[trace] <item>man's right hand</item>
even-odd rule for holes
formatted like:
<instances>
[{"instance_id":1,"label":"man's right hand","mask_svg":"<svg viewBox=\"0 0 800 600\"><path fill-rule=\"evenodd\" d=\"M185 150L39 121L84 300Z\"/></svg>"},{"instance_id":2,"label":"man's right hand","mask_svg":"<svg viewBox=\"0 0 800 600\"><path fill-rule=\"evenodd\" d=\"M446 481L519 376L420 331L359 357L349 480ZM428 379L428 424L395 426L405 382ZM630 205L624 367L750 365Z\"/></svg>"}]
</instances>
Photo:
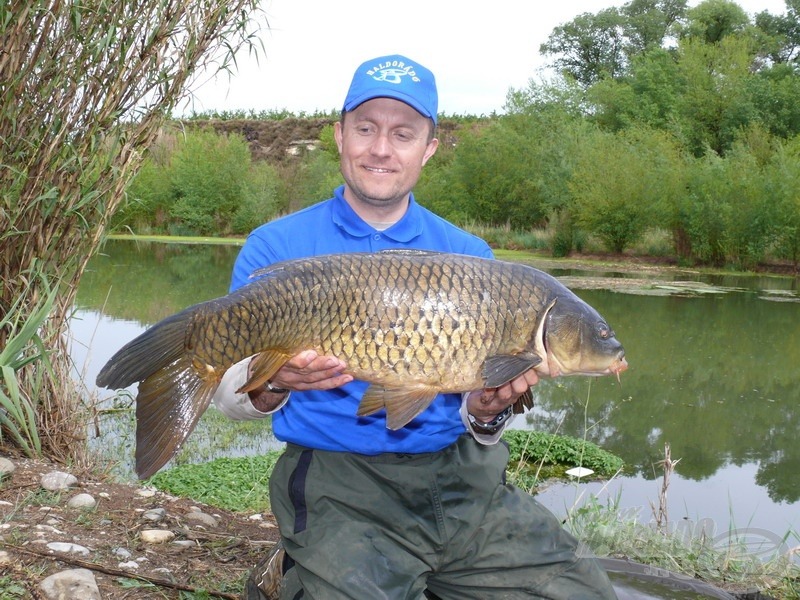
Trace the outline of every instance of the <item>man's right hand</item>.
<instances>
[{"instance_id":1,"label":"man's right hand","mask_svg":"<svg viewBox=\"0 0 800 600\"><path fill-rule=\"evenodd\" d=\"M315 350L308 350L300 353L288 360L273 376L270 380L271 387L285 389L290 391L311 390L324 390L339 387L353 380L352 375L342 373L346 368L344 361L332 356L319 356ZM286 394L270 392L266 387L248 393L255 409L263 412L271 412L280 406ZM251 374L249 366L247 374Z\"/></svg>"},{"instance_id":2,"label":"man's right hand","mask_svg":"<svg viewBox=\"0 0 800 600\"><path fill-rule=\"evenodd\" d=\"M308 350L300 353L288 360L273 376L270 380L271 384L275 387L298 391L305 390L324 390L336 388L350 382L354 379L352 375L342 373L347 367L345 362L333 356L319 356L315 350Z\"/></svg>"}]
</instances>

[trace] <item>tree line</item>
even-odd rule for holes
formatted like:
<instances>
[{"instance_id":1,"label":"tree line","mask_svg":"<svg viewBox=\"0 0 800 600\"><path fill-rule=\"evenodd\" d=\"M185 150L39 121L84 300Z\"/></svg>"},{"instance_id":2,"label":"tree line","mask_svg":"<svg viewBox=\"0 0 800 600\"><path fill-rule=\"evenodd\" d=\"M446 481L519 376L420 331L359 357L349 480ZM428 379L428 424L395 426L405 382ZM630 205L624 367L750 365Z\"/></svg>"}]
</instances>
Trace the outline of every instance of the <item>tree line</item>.
<instances>
[{"instance_id":1,"label":"tree line","mask_svg":"<svg viewBox=\"0 0 800 600\"><path fill-rule=\"evenodd\" d=\"M734 1L708 0L691 9L684 0L633 0L621 6L583 14L555 28L540 50L551 59L555 74L532 79L525 88L510 90L502 114L480 117L442 117L441 126L451 125L435 158L426 166L415 193L420 202L446 218L462 224L476 223L547 232L551 253L564 256L594 238L612 253L632 249L648 232L659 231L669 238L675 257L684 262L751 268L766 259L800 260L800 73L800 0L787 0L785 14L759 13L750 18ZM337 155L330 126L322 131L319 151L307 151L292 161L252 162L242 136L216 134L198 119L165 144L155 147L129 189L127 202L115 218L115 227L207 234L244 234L266 220L325 198L340 181Z\"/></svg>"}]
</instances>

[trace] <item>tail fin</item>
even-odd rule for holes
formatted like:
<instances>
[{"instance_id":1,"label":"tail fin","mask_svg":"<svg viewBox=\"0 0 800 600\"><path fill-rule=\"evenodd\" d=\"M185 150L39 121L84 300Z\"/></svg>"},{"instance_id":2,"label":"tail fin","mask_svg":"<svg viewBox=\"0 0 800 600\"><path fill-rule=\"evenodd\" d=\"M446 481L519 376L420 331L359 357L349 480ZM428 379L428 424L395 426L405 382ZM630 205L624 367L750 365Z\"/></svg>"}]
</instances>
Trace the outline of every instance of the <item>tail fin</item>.
<instances>
[{"instance_id":1,"label":"tail fin","mask_svg":"<svg viewBox=\"0 0 800 600\"><path fill-rule=\"evenodd\" d=\"M195 310L191 308L164 319L122 347L103 367L97 377L96 382L97 386L112 389L124 388L145 379L178 359L185 351L185 339Z\"/></svg>"},{"instance_id":2,"label":"tail fin","mask_svg":"<svg viewBox=\"0 0 800 600\"><path fill-rule=\"evenodd\" d=\"M189 357L184 355L140 383L136 403L136 472L140 479L149 478L165 465L178 450L192 431L207 408L218 386L216 379L203 380L194 368Z\"/></svg>"},{"instance_id":3,"label":"tail fin","mask_svg":"<svg viewBox=\"0 0 800 600\"><path fill-rule=\"evenodd\" d=\"M97 385L114 389L126 387L139 382L136 404L136 473L143 480L157 472L175 454L196 425L198 420L208 406L218 385L218 378L211 376L204 380L195 368L186 348L186 338L197 308L191 307L161 321L121 348L104 366L97 377Z\"/></svg>"}]
</instances>

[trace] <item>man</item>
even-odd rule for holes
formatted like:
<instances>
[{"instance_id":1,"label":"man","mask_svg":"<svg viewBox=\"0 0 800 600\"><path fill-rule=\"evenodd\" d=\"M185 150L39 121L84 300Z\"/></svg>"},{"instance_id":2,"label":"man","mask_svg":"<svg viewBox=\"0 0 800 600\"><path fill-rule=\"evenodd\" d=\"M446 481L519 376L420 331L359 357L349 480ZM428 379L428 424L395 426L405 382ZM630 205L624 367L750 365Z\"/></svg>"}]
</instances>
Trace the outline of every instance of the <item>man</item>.
<instances>
[{"instance_id":1,"label":"man","mask_svg":"<svg viewBox=\"0 0 800 600\"><path fill-rule=\"evenodd\" d=\"M238 395L233 392L247 378L248 359L227 372L214 401L231 418L255 418L272 414L275 437L288 443L270 481L271 505L279 525L285 554L278 563L284 574L279 598L312 600L363 599L417 600L430 593L446 600L517 598L614 598L610 583L593 559L581 555L576 541L563 530L557 520L528 494L503 483L508 451L498 440L511 415L511 405L539 379L532 370L498 388L440 395L426 410L399 431L386 429L384 412L360 418L355 414L366 384L345 373L347 365L338 358L305 351L286 362L261 391ZM333 126L345 185L335 190L333 198L262 226L251 233L234 266L231 290L244 285L256 271L278 261L320 254L377 251L390 248L422 249L491 257L487 243L439 218L416 203L412 193L422 168L436 151L437 93L433 73L418 63L397 54L368 61L357 68L345 100L341 120Z\"/></svg>"}]
</instances>

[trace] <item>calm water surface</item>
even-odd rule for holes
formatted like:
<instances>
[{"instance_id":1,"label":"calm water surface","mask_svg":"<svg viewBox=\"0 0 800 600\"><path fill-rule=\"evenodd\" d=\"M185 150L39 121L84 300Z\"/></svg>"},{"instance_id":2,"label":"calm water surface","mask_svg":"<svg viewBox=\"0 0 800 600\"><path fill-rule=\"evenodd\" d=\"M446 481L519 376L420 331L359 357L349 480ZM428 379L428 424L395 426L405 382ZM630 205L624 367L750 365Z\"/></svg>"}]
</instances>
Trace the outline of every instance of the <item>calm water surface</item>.
<instances>
[{"instance_id":1,"label":"calm water surface","mask_svg":"<svg viewBox=\"0 0 800 600\"><path fill-rule=\"evenodd\" d=\"M670 520L690 525L703 521L722 532L730 527L758 528L781 537L790 532L789 546L800 543L800 380L800 304L796 278L726 276L704 278L683 274L677 278L726 288L726 293L691 295L647 295L581 288L580 277L632 277L628 274L551 271L555 276L567 276L572 288L606 317L625 346L630 366L619 384L614 378L561 378L537 385L537 407L513 425L584 437L621 456L626 462L625 473L608 483L554 485L539 498L554 511L561 514L593 493L603 502L613 498L627 511L645 522L651 520L651 504L658 500L664 446L669 443L673 460L679 459L668 493ZM99 367L122 345L151 324L194 303L225 294L238 247L108 242L102 254L94 259L80 286L73 326L73 357L90 392ZM257 444L244 451L263 451L277 446L266 427ZM202 430L191 437L203 438Z\"/></svg>"}]
</instances>

